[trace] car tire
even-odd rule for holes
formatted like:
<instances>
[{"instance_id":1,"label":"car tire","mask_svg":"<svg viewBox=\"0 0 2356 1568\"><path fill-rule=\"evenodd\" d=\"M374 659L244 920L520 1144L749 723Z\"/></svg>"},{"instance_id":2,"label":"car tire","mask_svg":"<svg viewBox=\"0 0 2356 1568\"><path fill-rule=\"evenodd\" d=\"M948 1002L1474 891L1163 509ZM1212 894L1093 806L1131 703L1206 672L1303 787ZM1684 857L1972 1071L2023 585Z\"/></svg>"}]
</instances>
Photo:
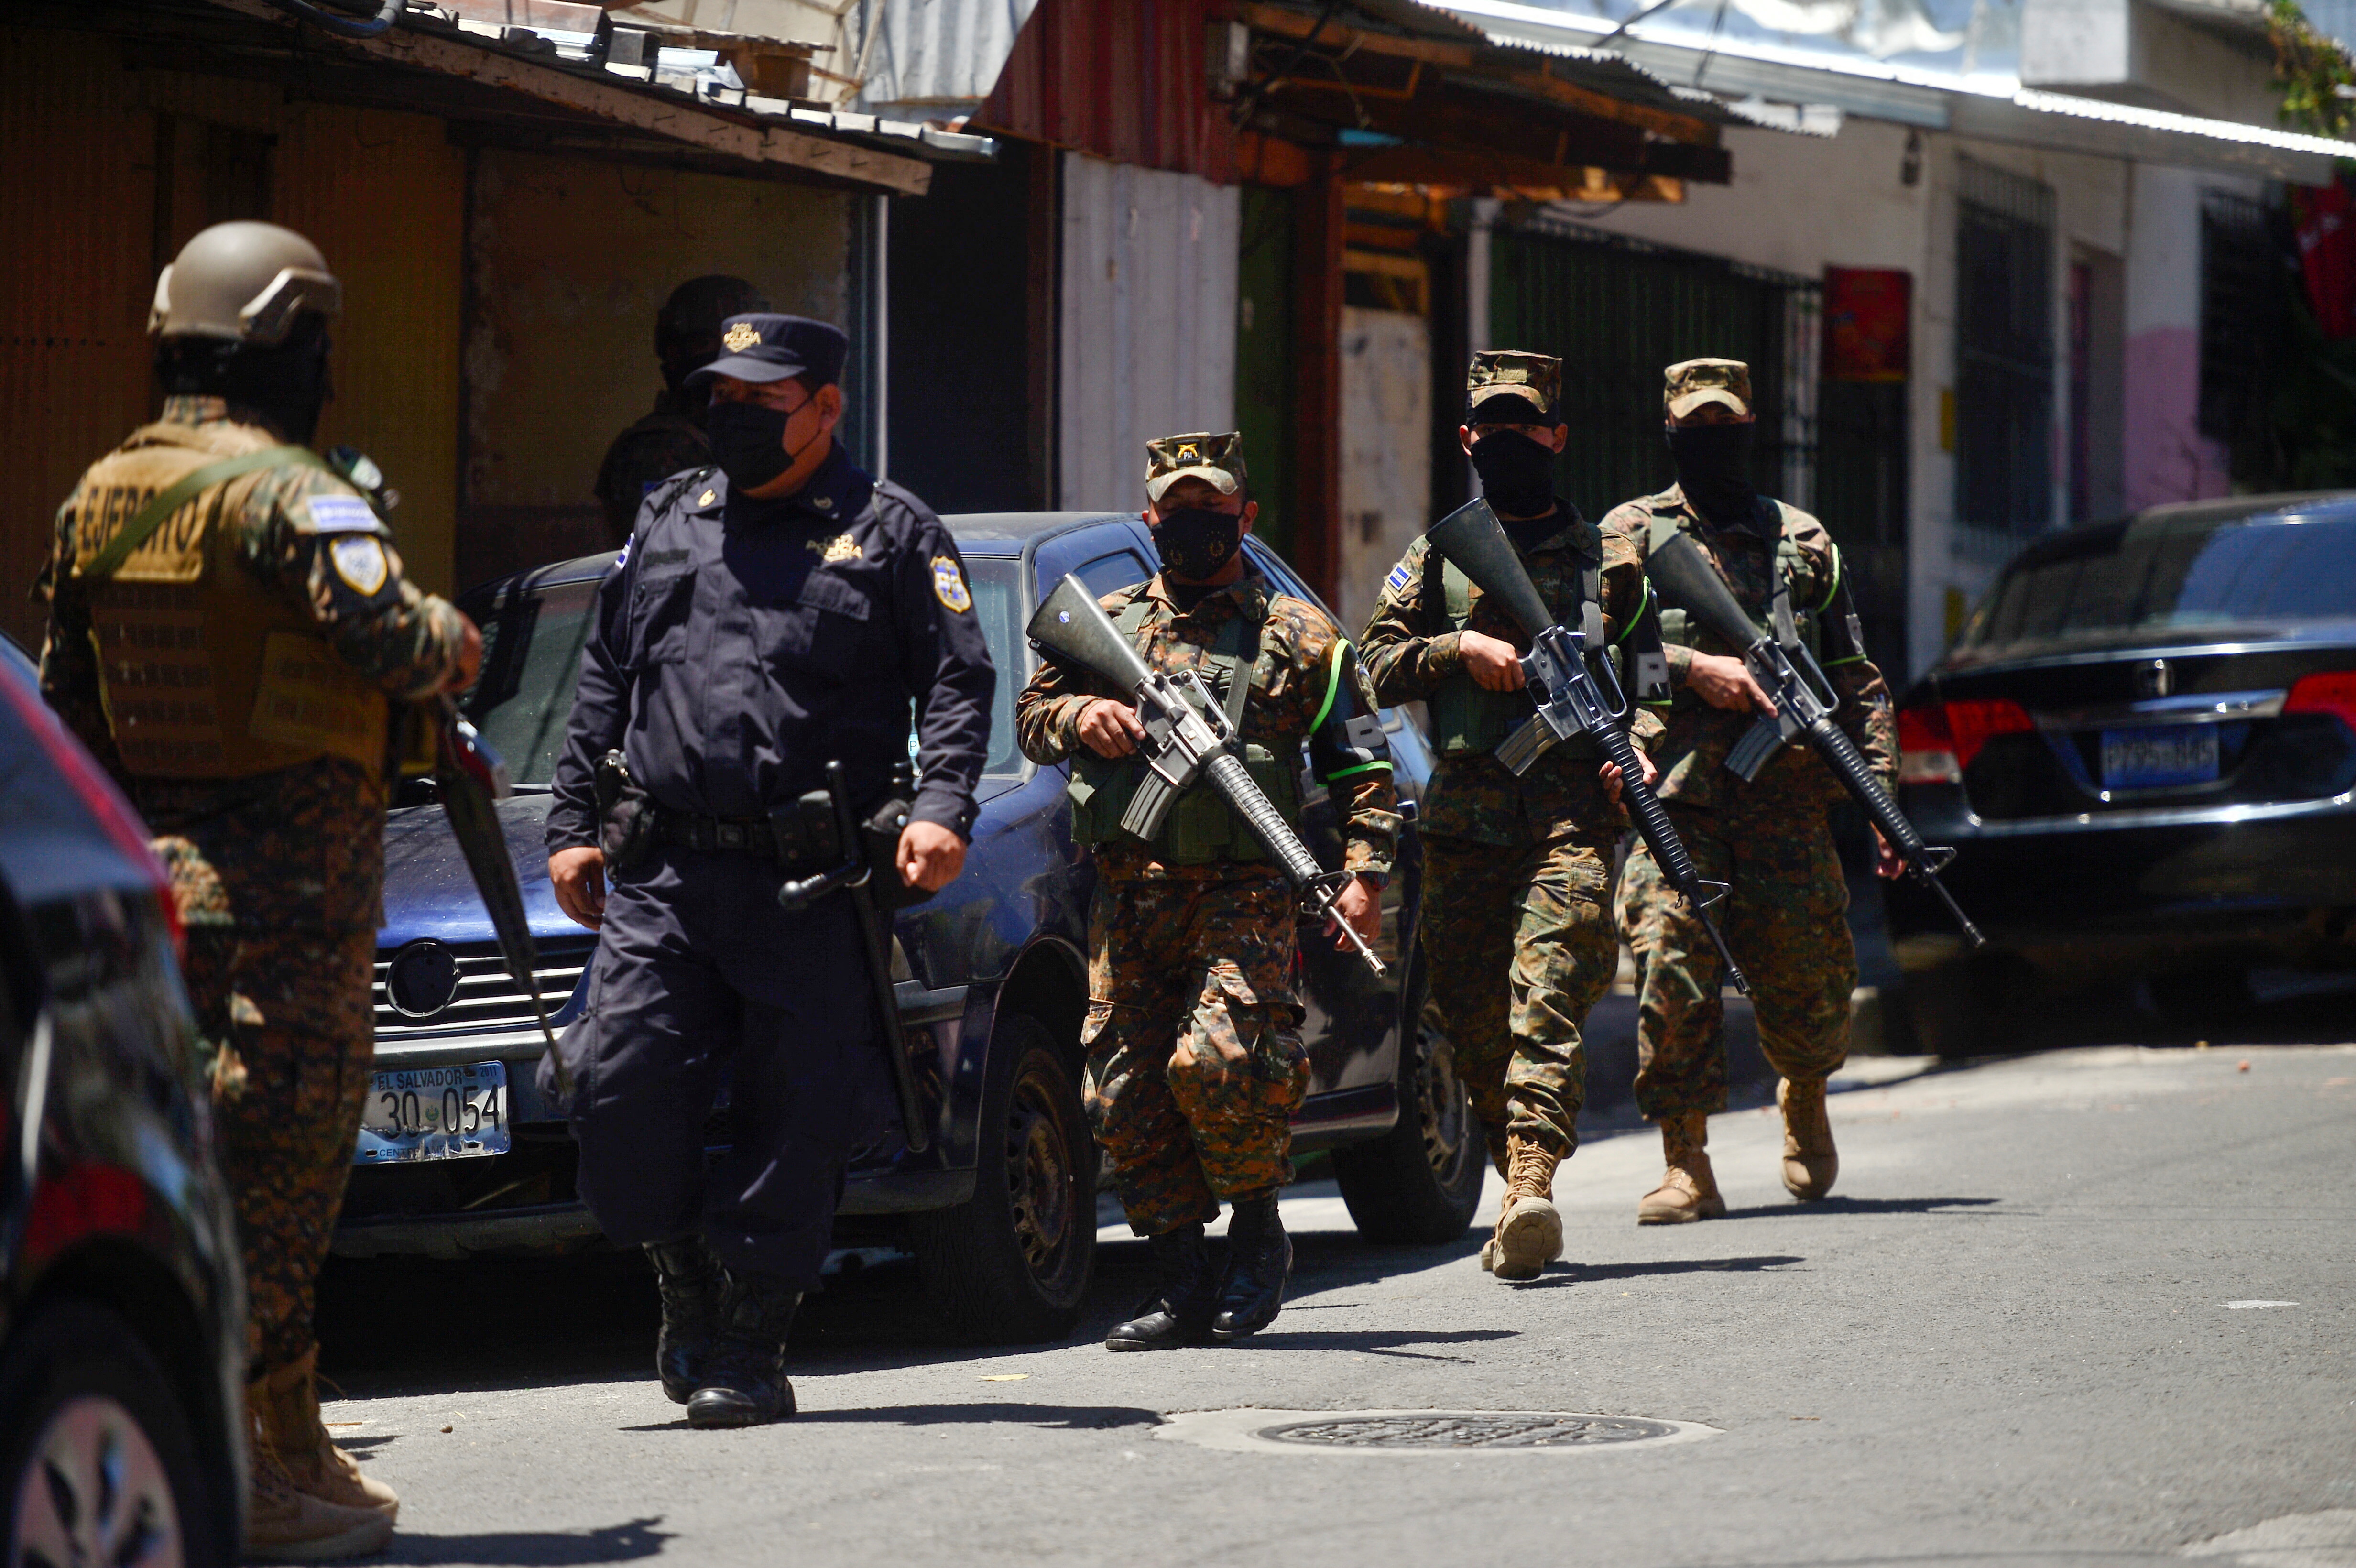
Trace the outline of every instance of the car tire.
<instances>
[{"instance_id":1,"label":"car tire","mask_svg":"<svg viewBox=\"0 0 2356 1568\"><path fill-rule=\"evenodd\" d=\"M192 1568L227 1568L233 1552L171 1381L129 1324L107 1307L79 1297L63 1297L44 1307L11 1339L0 1381L0 1507L5 1509L6 1563L184 1563Z\"/></svg>"},{"instance_id":2,"label":"car tire","mask_svg":"<svg viewBox=\"0 0 2356 1568\"><path fill-rule=\"evenodd\" d=\"M1400 1117L1391 1131L1376 1139L1335 1151L1332 1157L1341 1194L1363 1240L1376 1244L1439 1245L1462 1238L1472 1220L1489 1167L1483 1139L1466 1089L1452 1072L1452 1053L1440 1014L1419 982L1418 1029L1401 1051Z\"/></svg>"},{"instance_id":3,"label":"car tire","mask_svg":"<svg viewBox=\"0 0 2356 1568\"><path fill-rule=\"evenodd\" d=\"M955 1209L912 1216L909 1239L928 1294L952 1338L976 1344L1042 1343L1066 1338L1077 1322L1091 1276L1096 1242L1096 1152L1070 1060L1044 1023L1025 1013L1001 1015L991 1040L983 1097L974 1196Z\"/></svg>"}]
</instances>

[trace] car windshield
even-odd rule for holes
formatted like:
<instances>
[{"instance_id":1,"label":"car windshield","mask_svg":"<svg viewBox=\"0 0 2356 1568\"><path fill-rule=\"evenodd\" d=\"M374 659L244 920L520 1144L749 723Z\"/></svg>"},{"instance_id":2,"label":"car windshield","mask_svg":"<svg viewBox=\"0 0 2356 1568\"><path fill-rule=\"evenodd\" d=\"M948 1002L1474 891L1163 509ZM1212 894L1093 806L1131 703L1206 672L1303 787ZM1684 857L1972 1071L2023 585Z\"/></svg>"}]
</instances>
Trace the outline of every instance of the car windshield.
<instances>
[{"instance_id":1,"label":"car windshield","mask_svg":"<svg viewBox=\"0 0 2356 1568\"><path fill-rule=\"evenodd\" d=\"M1964 631L1962 645L1983 647L2028 643L2086 640L2234 624L2281 624L2350 618L2356 603L2356 518L2262 516L2252 517L2144 517L2106 528L2032 555L2009 569Z\"/></svg>"},{"instance_id":2,"label":"car windshield","mask_svg":"<svg viewBox=\"0 0 2356 1568\"><path fill-rule=\"evenodd\" d=\"M466 609L479 620L485 641L483 677L466 702L466 715L505 761L519 787L547 787L552 782L564 741L583 650L594 622L597 581L555 582L468 603ZM1013 702L1029 673L1030 649L1023 636L1019 561L1005 558L974 557L966 561L976 613L998 673L986 775L1019 775L1023 763L1014 740Z\"/></svg>"}]
</instances>

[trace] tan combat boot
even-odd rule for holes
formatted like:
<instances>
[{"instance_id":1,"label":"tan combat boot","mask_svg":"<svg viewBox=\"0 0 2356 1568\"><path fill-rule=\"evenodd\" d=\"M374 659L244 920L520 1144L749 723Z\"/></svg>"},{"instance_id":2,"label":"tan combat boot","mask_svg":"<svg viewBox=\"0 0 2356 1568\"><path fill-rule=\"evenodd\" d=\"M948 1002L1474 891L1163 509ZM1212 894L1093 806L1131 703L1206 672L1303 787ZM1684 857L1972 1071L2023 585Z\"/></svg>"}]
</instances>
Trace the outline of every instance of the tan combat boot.
<instances>
[{"instance_id":1,"label":"tan combat boot","mask_svg":"<svg viewBox=\"0 0 2356 1568\"><path fill-rule=\"evenodd\" d=\"M323 1424L316 1392L316 1346L306 1356L249 1384L248 1399L260 1430L260 1444L273 1450L290 1483L303 1493L340 1509L380 1512L390 1524L397 1516L400 1499L391 1488L362 1474L355 1461L333 1443Z\"/></svg>"},{"instance_id":2,"label":"tan combat boot","mask_svg":"<svg viewBox=\"0 0 2356 1568\"><path fill-rule=\"evenodd\" d=\"M1561 1157L1549 1149L1517 1136L1509 1138L1508 1183L1495 1232L1482 1253L1483 1266L1503 1281L1526 1281L1538 1277L1546 1264L1562 1255L1561 1216L1551 1200L1551 1181Z\"/></svg>"},{"instance_id":3,"label":"tan combat boot","mask_svg":"<svg viewBox=\"0 0 2356 1568\"><path fill-rule=\"evenodd\" d=\"M1779 1083L1778 1098L1786 1131L1781 1168L1783 1182L1794 1198L1810 1202L1828 1196L1838 1174L1838 1157L1829 1123L1824 1080L1783 1080Z\"/></svg>"},{"instance_id":4,"label":"tan combat boot","mask_svg":"<svg viewBox=\"0 0 2356 1568\"><path fill-rule=\"evenodd\" d=\"M375 1509L340 1507L299 1489L275 1451L257 1432L253 1446L245 1550L246 1561L309 1563L367 1555L383 1551L393 1538L393 1520Z\"/></svg>"},{"instance_id":5,"label":"tan combat boot","mask_svg":"<svg viewBox=\"0 0 2356 1568\"><path fill-rule=\"evenodd\" d=\"M1641 1224L1676 1223L1724 1216L1727 1206L1717 1186L1707 1148L1707 1113L1694 1112L1662 1118L1661 1125L1667 1169L1661 1184L1640 1201L1637 1221Z\"/></svg>"}]
</instances>

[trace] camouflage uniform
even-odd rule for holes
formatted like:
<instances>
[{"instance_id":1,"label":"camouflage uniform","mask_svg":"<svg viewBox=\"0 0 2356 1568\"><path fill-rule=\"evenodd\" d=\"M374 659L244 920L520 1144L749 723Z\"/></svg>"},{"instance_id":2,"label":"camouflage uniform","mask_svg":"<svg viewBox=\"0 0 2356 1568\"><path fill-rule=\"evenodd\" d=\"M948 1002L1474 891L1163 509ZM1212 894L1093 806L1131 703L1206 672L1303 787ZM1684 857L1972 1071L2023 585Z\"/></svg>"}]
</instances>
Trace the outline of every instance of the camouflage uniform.
<instances>
[{"instance_id":1,"label":"camouflage uniform","mask_svg":"<svg viewBox=\"0 0 2356 1568\"><path fill-rule=\"evenodd\" d=\"M627 540L647 495L666 477L712 464L713 450L701 424L689 411L688 399L669 389L659 393L651 411L615 437L603 458L594 491L603 508L614 544Z\"/></svg>"},{"instance_id":2,"label":"camouflage uniform","mask_svg":"<svg viewBox=\"0 0 2356 1568\"><path fill-rule=\"evenodd\" d=\"M107 462L159 447L199 448L204 459L278 444L259 417L211 397L167 399L160 423L143 428L80 483L59 512L53 549L36 591L51 604L41 675L46 696L117 778L153 829L187 931L187 977L210 1052L217 1122L239 1216L250 1302L249 1345L256 1374L297 1363L313 1349L313 1288L339 1207L372 1060L371 972L381 904L384 767L333 754L242 777L161 776L129 766L116 738L93 635L93 599L74 576L156 491L128 492L103 480ZM452 605L417 591L356 490L330 473L291 465L267 468L201 492L155 538L180 533L186 517L278 603L304 616L343 664L392 699L422 697L441 687L456 661L465 624ZM114 580L135 576L145 546Z\"/></svg>"},{"instance_id":3,"label":"camouflage uniform","mask_svg":"<svg viewBox=\"0 0 2356 1568\"><path fill-rule=\"evenodd\" d=\"M1580 1026L1616 973L1619 943L1605 905L1621 817L1600 780L1601 758L1580 744L1559 743L1518 778L1483 748L1453 751L1440 735L1442 753L1419 817L1427 869L1421 911L1430 992L1447 1021L1456 1075L1465 1083L1500 1168L1509 1133L1566 1157L1575 1147L1585 1072ZM1440 567L1419 538L1389 574L1363 640L1364 656L1379 702L1430 701L1447 681L1467 679L1445 606ZM1561 624L1580 625L1584 566L1600 558L1599 596L1608 642L1622 652L1645 644L1650 617L1639 556L1558 500L1555 530L1518 548L1534 583ZM1529 640L1496 603L1472 589L1467 628L1526 647ZM1474 397L1483 395L1484 361L1541 357L1483 355L1475 360ZM1658 720L1640 711L1633 731L1641 743L1658 731ZM1534 714L1526 696L1503 697L1519 719ZM1633 691L1635 671L1626 668L1622 680Z\"/></svg>"},{"instance_id":4,"label":"camouflage uniform","mask_svg":"<svg viewBox=\"0 0 2356 1568\"><path fill-rule=\"evenodd\" d=\"M1218 1200L1262 1190L1287 1180L1290 1118L1305 1096L1311 1070L1297 1029L1304 1015L1292 988L1295 901L1284 877L1264 859L1171 865L1136 840L1096 849L1097 884L1091 906L1087 1103L1133 1230L1152 1236L1216 1216ZM1238 728L1244 740L1295 759L1327 709L1338 659L1365 713L1375 707L1363 673L1333 623L1312 604L1274 592L1264 577L1252 573L1181 613L1162 576L1102 599L1117 621L1136 603L1145 606L1134 637L1147 665L1162 669L1200 669L1228 623L1240 615L1260 622L1250 690ZM1081 750L1078 718L1093 700L1130 696L1048 656L1019 698L1015 716L1021 749L1038 763L1061 763ZM1344 869L1387 875L1398 826L1387 762L1371 770L1327 781L1347 838Z\"/></svg>"},{"instance_id":5,"label":"camouflage uniform","mask_svg":"<svg viewBox=\"0 0 2356 1568\"><path fill-rule=\"evenodd\" d=\"M1672 609L1663 614L1673 696L1665 732L1652 752L1663 773L1657 790L1702 878L1731 884L1719 918L1730 948L1750 978L1762 1054L1783 1079L1820 1082L1845 1061L1857 959L1846 916L1847 892L1826 813L1846 792L1806 744L1785 745L1748 784L1723 765L1756 716L1708 705L1686 685L1693 653L1740 655ZM1617 906L1621 928L1636 958L1640 995L1638 1106L1652 1120L1724 1110L1728 1095L1719 961L1701 924L1639 841L1624 866ZM1817 656L1840 699L1839 721L1884 784L1893 789L1899 752L1887 686L1865 651L1837 548L1815 517L1783 503L1767 502L1782 509L1782 566L1794 608L1817 643ZM1681 530L1710 558L1745 608L1765 625L1779 554L1758 528L1713 525L1676 487L1617 507L1602 522L1607 538L1641 562L1665 528Z\"/></svg>"}]
</instances>

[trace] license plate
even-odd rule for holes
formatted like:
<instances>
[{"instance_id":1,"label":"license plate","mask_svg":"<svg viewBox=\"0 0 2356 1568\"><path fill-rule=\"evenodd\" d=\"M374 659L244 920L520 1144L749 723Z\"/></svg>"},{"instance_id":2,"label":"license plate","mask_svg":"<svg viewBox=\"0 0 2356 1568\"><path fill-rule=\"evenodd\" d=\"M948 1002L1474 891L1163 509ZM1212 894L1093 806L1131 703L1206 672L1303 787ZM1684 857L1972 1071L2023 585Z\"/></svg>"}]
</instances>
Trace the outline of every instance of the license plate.
<instances>
[{"instance_id":1,"label":"license plate","mask_svg":"<svg viewBox=\"0 0 2356 1568\"><path fill-rule=\"evenodd\" d=\"M508 1152L510 1147L506 1064L497 1062L385 1071L373 1073L356 1151L354 1164L385 1164L492 1156Z\"/></svg>"},{"instance_id":2,"label":"license plate","mask_svg":"<svg viewBox=\"0 0 2356 1568\"><path fill-rule=\"evenodd\" d=\"M2138 790L2179 787L2214 782L2220 775L2218 731L2214 725L2186 725L2104 731L2101 738L2102 773L2106 789Z\"/></svg>"}]
</instances>

